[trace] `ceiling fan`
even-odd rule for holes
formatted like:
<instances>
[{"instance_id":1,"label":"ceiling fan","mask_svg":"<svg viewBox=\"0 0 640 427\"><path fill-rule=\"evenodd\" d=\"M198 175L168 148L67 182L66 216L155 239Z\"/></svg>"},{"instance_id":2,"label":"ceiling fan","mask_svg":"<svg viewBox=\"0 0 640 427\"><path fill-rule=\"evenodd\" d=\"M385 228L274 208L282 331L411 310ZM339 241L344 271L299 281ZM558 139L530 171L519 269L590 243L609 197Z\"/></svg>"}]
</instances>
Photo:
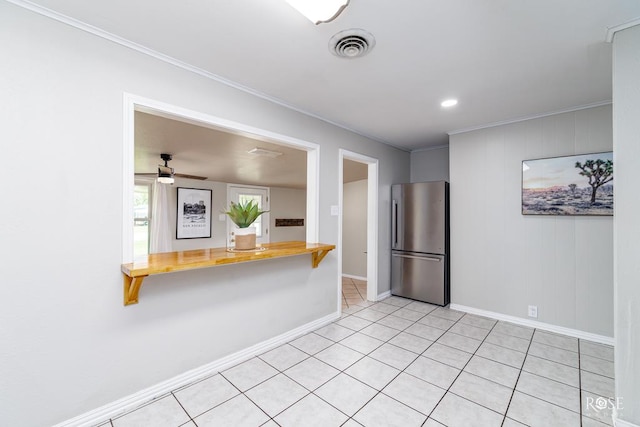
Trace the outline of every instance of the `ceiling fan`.
<instances>
[{"instance_id":1,"label":"ceiling fan","mask_svg":"<svg viewBox=\"0 0 640 427\"><path fill-rule=\"evenodd\" d=\"M159 155L164 162L164 165L158 165L158 169L157 173L135 173L136 176L157 176L158 182L166 184L174 184L174 177L178 177L183 178L199 180L205 180L208 178L206 177L186 174L176 173L175 174L174 169L168 166L168 162L172 160L172 154L163 153Z\"/></svg>"}]
</instances>

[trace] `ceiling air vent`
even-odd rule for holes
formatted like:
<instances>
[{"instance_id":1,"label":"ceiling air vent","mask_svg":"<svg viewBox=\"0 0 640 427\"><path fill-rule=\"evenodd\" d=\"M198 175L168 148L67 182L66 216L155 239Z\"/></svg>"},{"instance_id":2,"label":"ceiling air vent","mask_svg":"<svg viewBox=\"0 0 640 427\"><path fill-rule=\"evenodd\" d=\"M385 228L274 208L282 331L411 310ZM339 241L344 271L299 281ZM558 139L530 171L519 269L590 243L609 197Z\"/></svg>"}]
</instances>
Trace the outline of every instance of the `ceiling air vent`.
<instances>
[{"instance_id":1,"label":"ceiling air vent","mask_svg":"<svg viewBox=\"0 0 640 427\"><path fill-rule=\"evenodd\" d=\"M371 33L361 29L350 29L339 32L332 37L329 42L329 48L332 53L338 57L351 58L356 58L366 55L375 45L375 39Z\"/></svg>"}]
</instances>

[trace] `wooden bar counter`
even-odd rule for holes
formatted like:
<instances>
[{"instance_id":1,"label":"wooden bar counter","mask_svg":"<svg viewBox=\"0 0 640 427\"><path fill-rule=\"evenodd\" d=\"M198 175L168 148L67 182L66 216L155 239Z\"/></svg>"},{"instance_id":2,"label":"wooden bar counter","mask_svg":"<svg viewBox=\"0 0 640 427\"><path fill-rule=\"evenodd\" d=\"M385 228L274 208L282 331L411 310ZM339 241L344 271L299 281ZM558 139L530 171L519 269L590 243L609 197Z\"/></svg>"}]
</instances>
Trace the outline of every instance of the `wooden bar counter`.
<instances>
[{"instance_id":1,"label":"wooden bar counter","mask_svg":"<svg viewBox=\"0 0 640 427\"><path fill-rule=\"evenodd\" d=\"M312 267L316 268L329 251L335 249L335 245L297 241L289 241L259 245L256 251L244 251L230 252L225 248L214 248L152 254L145 260L121 265L124 278L124 305L138 304L138 294L144 278L150 275L231 264L306 254L312 254Z\"/></svg>"}]
</instances>

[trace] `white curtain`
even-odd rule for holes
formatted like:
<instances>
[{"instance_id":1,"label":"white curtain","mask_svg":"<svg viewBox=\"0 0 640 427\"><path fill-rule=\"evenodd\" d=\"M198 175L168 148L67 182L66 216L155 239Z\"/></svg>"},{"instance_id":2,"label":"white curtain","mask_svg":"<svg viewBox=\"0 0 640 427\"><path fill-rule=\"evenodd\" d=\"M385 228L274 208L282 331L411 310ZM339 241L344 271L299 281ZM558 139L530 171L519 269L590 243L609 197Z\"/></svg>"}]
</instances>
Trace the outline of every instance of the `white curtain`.
<instances>
[{"instance_id":1,"label":"white curtain","mask_svg":"<svg viewBox=\"0 0 640 427\"><path fill-rule=\"evenodd\" d=\"M156 180L153 185L152 202L150 228L150 238L149 253L172 252L172 243L170 223L169 219L170 217L168 198L169 185L158 183Z\"/></svg>"}]
</instances>

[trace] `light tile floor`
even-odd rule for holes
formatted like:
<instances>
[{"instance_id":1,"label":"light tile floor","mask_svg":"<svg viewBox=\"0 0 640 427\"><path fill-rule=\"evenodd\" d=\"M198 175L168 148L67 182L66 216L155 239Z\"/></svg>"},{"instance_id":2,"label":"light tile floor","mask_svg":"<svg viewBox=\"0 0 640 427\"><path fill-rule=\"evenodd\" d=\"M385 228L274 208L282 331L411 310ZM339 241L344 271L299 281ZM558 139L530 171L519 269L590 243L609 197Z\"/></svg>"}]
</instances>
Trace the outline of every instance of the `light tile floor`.
<instances>
[{"instance_id":1,"label":"light tile floor","mask_svg":"<svg viewBox=\"0 0 640 427\"><path fill-rule=\"evenodd\" d=\"M348 308L349 306L361 304L362 302L366 302L367 286L367 282L362 280L343 277L342 280L342 294L343 298L342 303L343 308Z\"/></svg>"},{"instance_id":2,"label":"light tile floor","mask_svg":"<svg viewBox=\"0 0 640 427\"><path fill-rule=\"evenodd\" d=\"M449 427L494 426L593 427L611 425L611 411L600 408L598 399L614 397L613 349L608 346L463 313L397 297L391 297L377 303L351 301L345 297L343 316L337 321L252 359L191 385L176 390L143 407L112 420L104 426L186 426L190 427L225 426L322 426L403 426Z\"/></svg>"}]
</instances>

